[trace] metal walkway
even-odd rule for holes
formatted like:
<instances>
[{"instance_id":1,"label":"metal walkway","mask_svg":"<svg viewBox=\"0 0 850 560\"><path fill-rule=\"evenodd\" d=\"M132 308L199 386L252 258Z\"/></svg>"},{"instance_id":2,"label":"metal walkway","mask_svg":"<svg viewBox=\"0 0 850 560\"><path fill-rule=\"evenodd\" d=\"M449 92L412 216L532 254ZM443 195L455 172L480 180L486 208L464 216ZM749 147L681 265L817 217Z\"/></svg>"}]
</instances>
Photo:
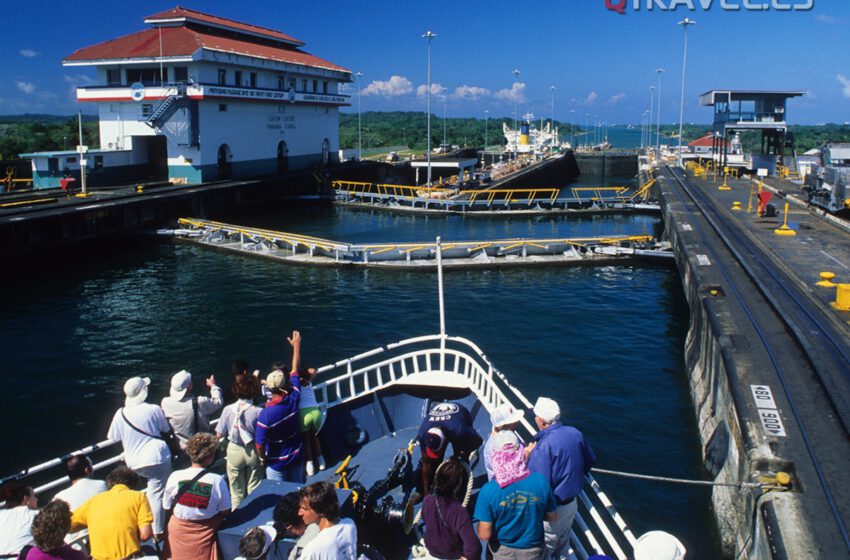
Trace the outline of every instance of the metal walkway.
<instances>
[{"instance_id":1,"label":"metal walkway","mask_svg":"<svg viewBox=\"0 0 850 560\"><path fill-rule=\"evenodd\" d=\"M660 205L644 201L654 182L653 178L649 182L636 189L627 186L559 188L503 188L459 191L452 188L400 185L347 181L333 181L332 185L336 193L338 203L402 211L470 214L515 213L590 212L660 212ZM566 192L572 196L563 196Z\"/></svg>"},{"instance_id":2,"label":"metal walkway","mask_svg":"<svg viewBox=\"0 0 850 560\"><path fill-rule=\"evenodd\" d=\"M329 266L358 266L392 268L429 269L436 268L436 242L354 244L295 234L255 228L250 228L210 221L184 218L178 221L182 229L175 232L176 237L205 246L271 258L294 264ZM657 259L672 262L672 254L667 245L657 243L648 235L587 238L509 239L499 240L442 242L443 267L462 267L469 268L507 266L606 264L637 259Z\"/></svg>"}]
</instances>

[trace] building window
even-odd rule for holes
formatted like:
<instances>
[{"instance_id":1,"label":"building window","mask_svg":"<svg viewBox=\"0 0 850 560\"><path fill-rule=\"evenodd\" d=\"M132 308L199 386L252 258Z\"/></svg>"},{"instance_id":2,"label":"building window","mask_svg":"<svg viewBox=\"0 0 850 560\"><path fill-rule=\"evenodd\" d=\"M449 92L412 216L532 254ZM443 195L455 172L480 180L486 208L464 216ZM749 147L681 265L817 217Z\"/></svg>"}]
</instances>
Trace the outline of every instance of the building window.
<instances>
[{"instance_id":1,"label":"building window","mask_svg":"<svg viewBox=\"0 0 850 560\"><path fill-rule=\"evenodd\" d=\"M48 174L53 175L58 174L58 158L52 157L54 158L48 158Z\"/></svg>"},{"instance_id":2,"label":"building window","mask_svg":"<svg viewBox=\"0 0 850 560\"><path fill-rule=\"evenodd\" d=\"M74 157L70 157L66 159L66 164L69 164L76 163L77 159Z\"/></svg>"},{"instance_id":3,"label":"building window","mask_svg":"<svg viewBox=\"0 0 850 560\"><path fill-rule=\"evenodd\" d=\"M328 83L327 81L323 81L323 92L324 94L328 94Z\"/></svg>"},{"instance_id":4,"label":"building window","mask_svg":"<svg viewBox=\"0 0 850 560\"><path fill-rule=\"evenodd\" d=\"M141 107L142 118L149 118L152 113L152 104L144 104Z\"/></svg>"},{"instance_id":5,"label":"building window","mask_svg":"<svg viewBox=\"0 0 850 560\"><path fill-rule=\"evenodd\" d=\"M218 85L225 85L226 83L226 70L224 69L218 69Z\"/></svg>"},{"instance_id":6,"label":"building window","mask_svg":"<svg viewBox=\"0 0 850 560\"><path fill-rule=\"evenodd\" d=\"M178 66L174 68L174 80L177 82L182 82L184 83L188 81L188 68L184 66Z\"/></svg>"},{"instance_id":7,"label":"building window","mask_svg":"<svg viewBox=\"0 0 850 560\"><path fill-rule=\"evenodd\" d=\"M253 89L257 87L257 73L255 72L251 72L250 75L250 85Z\"/></svg>"},{"instance_id":8,"label":"building window","mask_svg":"<svg viewBox=\"0 0 850 560\"><path fill-rule=\"evenodd\" d=\"M242 71L238 70L234 72L234 83L237 87L242 85Z\"/></svg>"},{"instance_id":9,"label":"building window","mask_svg":"<svg viewBox=\"0 0 850 560\"><path fill-rule=\"evenodd\" d=\"M307 88L308 80L306 79L302 79L301 90L303 92L307 92Z\"/></svg>"},{"instance_id":10,"label":"building window","mask_svg":"<svg viewBox=\"0 0 850 560\"><path fill-rule=\"evenodd\" d=\"M279 90L284 90L285 88L286 80L284 76L278 76L278 86L277 86Z\"/></svg>"},{"instance_id":11,"label":"building window","mask_svg":"<svg viewBox=\"0 0 850 560\"><path fill-rule=\"evenodd\" d=\"M228 111L228 107L227 104L219 104L219 112L226 112Z\"/></svg>"},{"instance_id":12,"label":"building window","mask_svg":"<svg viewBox=\"0 0 850 560\"><path fill-rule=\"evenodd\" d=\"M160 85L160 75L159 68L134 68L126 70L127 82L129 84L139 82L147 86ZM163 81L167 81L167 69L163 68Z\"/></svg>"},{"instance_id":13,"label":"building window","mask_svg":"<svg viewBox=\"0 0 850 560\"><path fill-rule=\"evenodd\" d=\"M107 69L107 86L121 86L121 74L120 69Z\"/></svg>"},{"instance_id":14,"label":"building window","mask_svg":"<svg viewBox=\"0 0 850 560\"><path fill-rule=\"evenodd\" d=\"M312 92L317 93L318 91L318 80L315 80L314 78L312 85Z\"/></svg>"}]
</instances>

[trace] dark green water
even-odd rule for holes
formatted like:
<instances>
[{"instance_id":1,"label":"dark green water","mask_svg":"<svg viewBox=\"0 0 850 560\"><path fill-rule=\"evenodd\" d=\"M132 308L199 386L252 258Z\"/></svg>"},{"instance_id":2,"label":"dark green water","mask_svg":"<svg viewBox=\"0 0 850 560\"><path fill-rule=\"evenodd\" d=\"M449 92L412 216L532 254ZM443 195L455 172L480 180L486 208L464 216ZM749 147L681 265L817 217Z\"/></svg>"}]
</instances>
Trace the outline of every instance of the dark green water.
<instances>
[{"instance_id":1,"label":"dark green water","mask_svg":"<svg viewBox=\"0 0 850 560\"><path fill-rule=\"evenodd\" d=\"M435 273L302 268L184 245L147 244L86 257L33 273L23 272L19 281L2 289L0 312L4 389L0 395L7 454L0 462L4 474L103 438L114 410L120 405L123 380L136 374L153 378L151 402L165 395L171 374L185 367L198 377L215 372L224 386L229 385L227 371L233 358L243 358L265 370L273 360L288 358L283 337L295 327L303 332L306 362L319 366L401 338L439 332ZM690 478L704 478L682 356L689 314L675 268L658 266L611 266L487 271L446 271L447 332L471 338L532 401L543 394L560 401L565 421L581 428L598 455L600 467ZM486 239L526 236L576 236L655 232L660 225L654 217L614 217L571 220L553 218L501 220L454 217L421 217L317 207L290 209L271 207L235 213L228 217L241 223L349 241L432 240L438 233L445 239ZM677 534L689 548L689 558L718 558L707 491L599 476L601 483L636 534L660 528Z\"/></svg>"}]
</instances>

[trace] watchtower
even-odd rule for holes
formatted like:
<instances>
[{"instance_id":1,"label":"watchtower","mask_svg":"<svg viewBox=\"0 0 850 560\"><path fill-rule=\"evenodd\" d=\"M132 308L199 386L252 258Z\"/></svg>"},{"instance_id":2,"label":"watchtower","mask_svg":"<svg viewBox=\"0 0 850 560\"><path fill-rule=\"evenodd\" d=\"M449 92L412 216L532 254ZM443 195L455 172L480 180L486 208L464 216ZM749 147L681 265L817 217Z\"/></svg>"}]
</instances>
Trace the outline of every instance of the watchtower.
<instances>
[{"instance_id":1,"label":"watchtower","mask_svg":"<svg viewBox=\"0 0 850 560\"><path fill-rule=\"evenodd\" d=\"M797 91L713 90L700 95L700 105L714 107L714 118L713 127L715 140L712 149L712 155L724 166L728 163L729 137L740 131L761 130L761 151L757 161L754 154L753 168L766 167L772 171L777 164L784 165L784 156L788 147L793 152L793 136L788 133L786 106L788 99L803 96L805 92Z\"/></svg>"}]
</instances>

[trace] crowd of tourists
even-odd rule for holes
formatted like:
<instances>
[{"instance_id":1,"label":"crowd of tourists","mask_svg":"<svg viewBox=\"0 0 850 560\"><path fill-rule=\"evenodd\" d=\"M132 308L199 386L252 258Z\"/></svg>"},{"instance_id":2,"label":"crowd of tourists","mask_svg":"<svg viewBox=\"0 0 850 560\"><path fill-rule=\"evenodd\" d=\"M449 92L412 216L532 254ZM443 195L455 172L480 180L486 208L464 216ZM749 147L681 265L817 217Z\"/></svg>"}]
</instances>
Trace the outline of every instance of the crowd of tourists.
<instances>
[{"instance_id":1,"label":"crowd of tourists","mask_svg":"<svg viewBox=\"0 0 850 560\"><path fill-rule=\"evenodd\" d=\"M150 379L137 377L126 380L124 406L114 413L107 437L122 444L124 465L111 470L104 481L93 479L93 464L86 455L74 455L64 462L71 485L39 510L33 489L15 480L0 487L0 558L24 558L30 560L119 560L150 557L199 560L223 558L215 536L225 517L266 479L298 483L302 489L279 497L273 513L274 523L249 529L238 543L243 560L275 559L273 544L287 538L292 544L288 560L351 560L380 556L358 541L355 521L340 516L340 503L333 483L319 482L304 486L307 477L326 467L317 435L324 418L311 388L315 370L301 368L301 335L295 330L287 340L293 351L290 368L277 362L264 381L242 361L233 363L232 404L224 405L224 393L212 375L204 381L210 396L194 395L192 375L183 370L172 377L168 396L158 405L146 402ZM555 401L541 396L532 409L537 429L531 442L524 441L518 429L524 413L504 403L490 414L492 429L486 440L474 429L472 415L462 404L450 401L432 403L416 434L422 457L415 501L420 499L424 536L412 556L436 560L481 559L551 560L566 557L579 494L596 457L579 430L561 423L561 409ZM470 474L468 462L480 450L488 480L479 491L473 510L462 503ZM685 549L677 541L660 550L635 550L635 559L682 559ZM225 477L210 470L220 452L225 456ZM211 419L222 410L213 431ZM455 456L445 459L449 444ZM87 541L87 553L79 544Z\"/></svg>"}]
</instances>

